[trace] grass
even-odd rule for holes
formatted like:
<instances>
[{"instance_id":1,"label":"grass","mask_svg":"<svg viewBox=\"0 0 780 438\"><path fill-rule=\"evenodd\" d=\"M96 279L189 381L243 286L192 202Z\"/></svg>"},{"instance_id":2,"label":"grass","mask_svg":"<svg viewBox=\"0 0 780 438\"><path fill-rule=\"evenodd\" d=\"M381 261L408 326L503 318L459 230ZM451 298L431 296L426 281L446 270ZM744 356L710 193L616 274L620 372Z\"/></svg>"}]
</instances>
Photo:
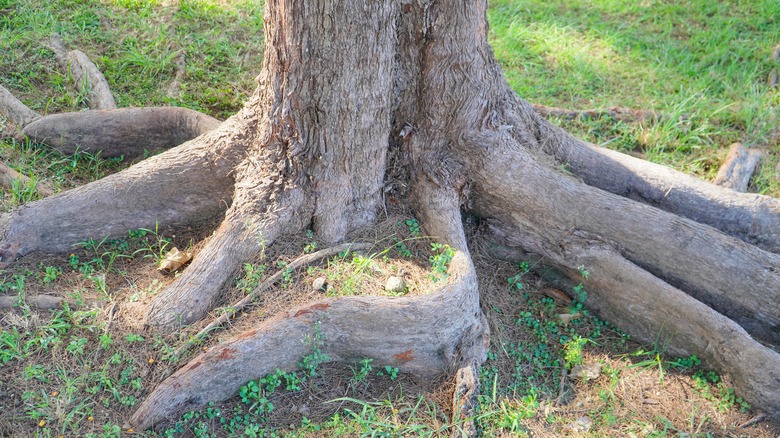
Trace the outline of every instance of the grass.
<instances>
[{"instance_id":1,"label":"grass","mask_svg":"<svg viewBox=\"0 0 780 438\"><path fill-rule=\"evenodd\" d=\"M491 42L512 87L531 102L576 109L619 106L657 110L668 116L657 122L622 123L607 119L555 121L584 139L712 179L730 143L737 141L766 150L767 157L750 189L780 197L780 179L774 169L780 159L777 113L780 91L765 88L771 50L780 40L780 3L769 0L719 2L500 0L490 2ZM530 274L528 265L514 266L492 259L475 247L483 306L492 328L490 351L480 374L482 389L476 421L486 436L724 436L777 436L778 430L766 423L738 429L753 414L729 383L695 358L668 358L661 345L642 346ZM188 248L203 238L204 230L154 230L131 230L125 238L87 241L69 255L28 258L0 275L0 295L13 297L17 305L0 316L0 435L110 437L123 435L123 423L135 406L167 373L188 358L173 354L191 332L166 338L143 333L139 319L147 302L176 276L157 272L156 265L170 247ZM262 4L257 1L183 0L179 2L127 0L81 1L0 0L0 83L41 114L86 109L85 95L74 89L67 74L60 73L45 40L56 30L70 47L84 51L105 74L120 106L183 105L224 119L237 110L253 88L262 62ZM300 369L280 371L248 383L236 398L188 413L146 436L443 436L454 426L448 400L451 389L446 381L423 382L365 358L346 368L322 363L315 332L309 339L315 355L302 358ZM277 269L285 273L280 294L272 301L260 299L255 308L197 346L206 349L226 336L246 328L288 306L313 297L380 293L389 274L405 278L406 290L395 294L422 294L446 280L452 250L425 238L415 218L400 215L364 237L377 242L375 251L342 254L300 273L286 268L291 260L319 249L313 234L272 249L243 268L227 298L228 304L254 288ZM34 142L0 139L0 159L22 173L61 191L118 171L129 163L84 153L64 157ZM29 186L3 192L0 208L7 210L39 198ZM46 312L29 307L25 298L41 294L63 295L71 302ZM173 94L169 89L181 55L186 59L185 79ZM570 378L583 369L597 370L593 379ZM312 281L324 276L326 289L313 291ZM573 295L584 298L588 287L580 285Z\"/></svg>"},{"instance_id":2,"label":"grass","mask_svg":"<svg viewBox=\"0 0 780 438\"><path fill-rule=\"evenodd\" d=\"M495 0L489 14L493 32L491 42L511 85L522 96L532 102L561 107L579 109L618 106L659 110L670 117L659 123L615 123L609 120L561 122L565 128L589 141L622 151L639 153L647 159L712 180L729 145L738 140L747 145L765 148L770 155L755 181L753 188L756 192L778 196L780 189L775 168L778 162L777 108L780 103L780 91L767 89L766 80L772 66L770 55L773 47L780 41L779 4L770 0L715 2L696 0L682 2L565 1Z\"/></svg>"}]
</instances>

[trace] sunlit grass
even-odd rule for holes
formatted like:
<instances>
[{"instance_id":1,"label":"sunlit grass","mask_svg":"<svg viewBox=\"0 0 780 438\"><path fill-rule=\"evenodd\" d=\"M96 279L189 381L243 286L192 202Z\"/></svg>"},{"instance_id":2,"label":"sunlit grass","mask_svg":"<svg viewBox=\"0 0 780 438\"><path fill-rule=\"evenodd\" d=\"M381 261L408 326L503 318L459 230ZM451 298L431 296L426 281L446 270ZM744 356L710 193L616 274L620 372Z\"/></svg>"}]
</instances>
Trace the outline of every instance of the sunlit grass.
<instances>
[{"instance_id":1,"label":"sunlit grass","mask_svg":"<svg viewBox=\"0 0 780 438\"><path fill-rule=\"evenodd\" d=\"M780 103L780 91L767 89L766 78L772 66L769 59L772 48L780 41L780 3L766 0L754 1L710 2L701 0L682 2L643 1L576 1L498 0L490 2L491 43L511 85L521 96L535 103L574 109L601 108L616 106L657 110L669 115L669 119L653 124L605 123L601 121L559 122L566 128L592 142L620 150L642 153L647 159L707 178L713 178L719 163L731 143L737 141L767 149L769 156L755 183L755 190L777 196L780 192L772 164L778 153L777 140L771 136L778 131L777 108Z\"/></svg>"}]
</instances>

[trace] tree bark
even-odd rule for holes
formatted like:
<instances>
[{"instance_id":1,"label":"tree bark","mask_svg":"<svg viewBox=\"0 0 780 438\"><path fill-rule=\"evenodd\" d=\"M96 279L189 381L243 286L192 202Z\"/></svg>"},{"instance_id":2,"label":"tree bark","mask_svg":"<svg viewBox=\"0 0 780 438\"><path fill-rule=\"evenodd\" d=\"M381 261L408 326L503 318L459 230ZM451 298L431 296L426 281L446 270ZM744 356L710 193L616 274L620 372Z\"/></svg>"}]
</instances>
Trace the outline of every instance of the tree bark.
<instances>
[{"instance_id":1,"label":"tree bark","mask_svg":"<svg viewBox=\"0 0 780 438\"><path fill-rule=\"evenodd\" d=\"M220 299L220 291L241 264L284 235L312 227L323 242L335 242L376 220L385 192L394 187L412 207L428 233L456 249L447 284L429 295L411 298L345 298L311 303L284 313L194 359L149 394L130 422L140 430L186 409L231 396L240 385L276 368L289 369L309 350L297 341L319 326L325 336L324 351L336 361L354 362L366 357L421 375L443 372L455 374L454 416L468 424L478 392L478 366L484 361L488 331L479 304L477 284L460 219L460 208L481 217L498 241L520 248L572 279L582 266L591 272L587 304L639 339L652 340L660 333L669 335L669 352L698 355L733 376L738 391L780 419L780 358L756 340L780 346L780 255L780 210L776 199L733 192L581 142L549 124L509 88L487 42L486 2L455 4L428 1L269 0L265 16L266 55L257 90L241 112L207 134L96 183L34 203L0 218L2 262L34 250L65 251L74 241L123 233L128 229L195 221L227 209L223 223L181 276L155 298L147 322L162 331L200 320ZM464 424L463 431L475 435L474 425Z\"/></svg>"},{"instance_id":2,"label":"tree bark","mask_svg":"<svg viewBox=\"0 0 780 438\"><path fill-rule=\"evenodd\" d=\"M196 111L178 107L149 107L106 110L95 110L56 114L41 117L25 126L22 133L37 142L44 143L64 154L72 154L78 151L88 152L110 158L123 156L127 158L140 156L147 152L152 152L177 146L216 128L221 122L214 118Z\"/></svg>"},{"instance_id":3,"label":"tree bark","mask_svg":"<svg viewBox=\"0 0 780 438\"><path fill-rule=\"evenodd\" d=\"M734 143L731 146L727 156L721 166L714 182L715 184L732 189L739 192L746 192L751 178L763 155L762 151L758 149L745 148L741 143Z\"/></svg>"}]
</instances>

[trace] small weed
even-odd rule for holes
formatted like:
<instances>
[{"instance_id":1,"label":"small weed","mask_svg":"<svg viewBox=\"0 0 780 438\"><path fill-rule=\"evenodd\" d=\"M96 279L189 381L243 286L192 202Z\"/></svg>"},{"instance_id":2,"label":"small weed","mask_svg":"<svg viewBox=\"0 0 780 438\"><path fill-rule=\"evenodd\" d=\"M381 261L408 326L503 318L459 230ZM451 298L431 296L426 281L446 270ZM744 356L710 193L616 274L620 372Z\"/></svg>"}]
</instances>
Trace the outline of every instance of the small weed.
<instances>
[{"instance_id":1,"label":"small weed","mask_svg":"<svg viewBox=\"0 0 780 438\"><path fill-rule=\"evenodd\" d=\"M134 257L138 254L143 254L144 258L149 257L153 258L157 264L159 266L165 255L173 246L173 240L162 235L159 229L159 223L155 221L155 226L154 230L143 228L128 232L128 235L134 237L139 240L140 248L133 252L132 256Z\"/></svg>"},{"instance_id":2,"label":"small weed","mask_svg":"<svg viewBox=\"0 0 780 438\"><path fill-rule=\"evenodd\" d=\"M129 343L144 342L144 338L141 336L137 334L132 333L128 333L125 338L125 340Z\"/></svg>"},{"instance_id":3,"label":"small weed","mask_svg":"<svg viewBox=\"0 0 780 438\"><path fill-rule=\"evenodd\" d=\"M396 249L398 253L401 257L408 258L412 258L413 254L403 241L396 241L395 246Z\"/></svg>"},{"instance_id":4,"label":"small weed","mask_svg":"<svg viewBox=\"0 0 780 438\"><path fill-rule=\"evenodd\" d=\"M48 284L54 282L62 273L62 268L50 266L46 266L41 280L44 284Z\"/></svg>"},{"instance_id":5,"label":"small weed","mask_svg":"<svg viewBox=\"0 0 780 438\"><path fill-rule=\"evenodd\" d=\"M397 367L393 367L389 365L388 365L383 369L385 370L377 372L377 376L381 376L388 375L391 380L395 380L398 376L399 372L399 370Z\"/></svg>"},{"instance_id":6,"label":"small weed","mask_svg":"<svg viewBox=\"0 0 780 438\"><path fill-rule=\"evenodd\" d=\"M288 261L278 260L277 265L282 273L282 287L285 288L289 287L294 281L292 268L288 267Z\"/></svg>"},{"instance_id":7,"label":"small weed","mask_svg":"<svg viewBox=\"0 0 780 438\"><path fill-rule=\"evenodd\" d=\"M304 253L308 254L316 251L318 247L317 243L314 239L314 233L311 229L307 229L309 230L306 230L306 236L309 240L306 244L304 248Z\"/></svg>"},{"instance_id":8,"label":"small weed","mask_svg":"<svg viewBox=\"0 0 780 438\"><path fill-rule=\"evenodd\" d=\"M566 369L571 369L574 367L583 363L583 359L582 352L583 348L588 341L588 339L580 337L579 335L576 335L564 343L564 361Z\"/></svg>"},{"instance_id":9,"label":"small weed","mask_svg":"<svg viewBox=\"0 0 780 438\"><path fill-rule=\"evenodd\" d=\"M404 223L412 236L415 237L419 237L421 232L420 229L420 225L416 218L410 218L412 219L408 219L404 220Z\"/></svg>"},{"instance_id":10,"label":"small weed","mask_svg":"<svg viewBox=\"0 0 780 438\"><path fill-rule=\"evenodd\" d=\"M374 370L372 365L373 359L369 358L365 358L360 361L360 366L359 370L353 370L353 374L352 383L358 383L363 382L367 377Z\"/></svg>"},{"instance_id":11,"label":"small weed","mask_svg":"<svg viewBox=\"0 0 780 438\"><path fill-rule=\"evenodd\" d=\"M245 263L243 267L244 271L244 276L237 281L237 288L247 294L249 294L257 288L264 277L267 267L265 264L260 265L256 265L248 263Z\"/></svg>"},{"instance_id":12,"label":"small weed","mask_svg":"<svg viewBox=\"0 0 780 438\"><path fill-rule=\"evenodd\" d=\"M523 285L522 280L525 275L531 270L527 262L521 262L519 265L519 273L507 279L510 290L514 289L519 291L523 289Z\"/></svg>"},{"instance_id":13,"label":"small weed","mask_svg":"<svg viewBox=\"0 0 780 438\"><path fill-rule=\"evenodd\" d=\"M431 243L431 248L434 253L435 254L429 257L429 261L431 264L431 272L428 277L432 281L435 283L441 280L446 281L449 277L448 271L450 262L455 254L455 250L450 247L449 245L436 243Z\"/></svg>"}]
</instances>

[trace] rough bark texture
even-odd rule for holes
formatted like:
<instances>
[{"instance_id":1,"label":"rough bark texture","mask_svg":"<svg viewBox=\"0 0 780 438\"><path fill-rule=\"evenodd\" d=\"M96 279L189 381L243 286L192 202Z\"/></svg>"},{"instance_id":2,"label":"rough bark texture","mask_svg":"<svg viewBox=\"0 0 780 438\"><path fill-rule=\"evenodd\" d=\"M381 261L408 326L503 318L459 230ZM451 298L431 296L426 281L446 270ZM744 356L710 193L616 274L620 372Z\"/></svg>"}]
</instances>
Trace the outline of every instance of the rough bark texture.
<instances>
[{"instance_id":1,"label":"rough bark texture","mask_svg":"<svg viewBox=\"0 0 780 438\"><path fill-rule=\"evenodd\" d=\"M481 217L495 239L523 251L568 278L576 276L581 265L591 272L586 303L638 339L652 342L660 334L669 341L668 351L699 356L732 376L739 393L780 419L780 358L757 340L780 346L780 255L780 205L776 199L739 193L583 143L549 124L509 88L488 44L484 1L458 5L433 1L270 0L265 15L266 56L257 91L240 113L209 133L104 180L29 205L0 218L2 262L36 249L62 251L84 238L123 234L127 229L194 221L228 207L223 223L181 276L154 299L147 322L166 331L200 319L219 299L219 292L238 266L277 239L311 226L324 241L335 241L375 220L387 191L406 195L427 232L456 249L447 285L429 295L411 298L345 298L315 302L289 311L194 359L151 392L130 421L141 430L177 412L231 396L241 384L278 368L291 369L310 347L296 342L318 326L326 340L322 350L334 360L351 362L367 357L422 375L444 372L455 373L454 413L469 436L477 432L469 422L478 391L477 369L486 354L487 326L479 306L476 278L460 221L460 208ZM557 169L565 163L571 173Z\"/></svg>"},{"instance_id":2,"label":"rough bark texture","mask_svg":"<svg viewBox=\"0 0 780 438\"><path fill-rule=\"evenodd\" d=\"M93 183L21 207L11 212L0 215L0 233L3 237L0 247L0 265L6 265L21 256L34 251L68 252L74 244L93 238L98 239L108 236L120 236L132 229L197 223L220 214L230 205L233 189L233 171L247 153L243 143L254 135L255 127L247 121L256 119L250 107L221 124L221 128L140 163L126 170Z\"/></svg>"}]
</instances>

